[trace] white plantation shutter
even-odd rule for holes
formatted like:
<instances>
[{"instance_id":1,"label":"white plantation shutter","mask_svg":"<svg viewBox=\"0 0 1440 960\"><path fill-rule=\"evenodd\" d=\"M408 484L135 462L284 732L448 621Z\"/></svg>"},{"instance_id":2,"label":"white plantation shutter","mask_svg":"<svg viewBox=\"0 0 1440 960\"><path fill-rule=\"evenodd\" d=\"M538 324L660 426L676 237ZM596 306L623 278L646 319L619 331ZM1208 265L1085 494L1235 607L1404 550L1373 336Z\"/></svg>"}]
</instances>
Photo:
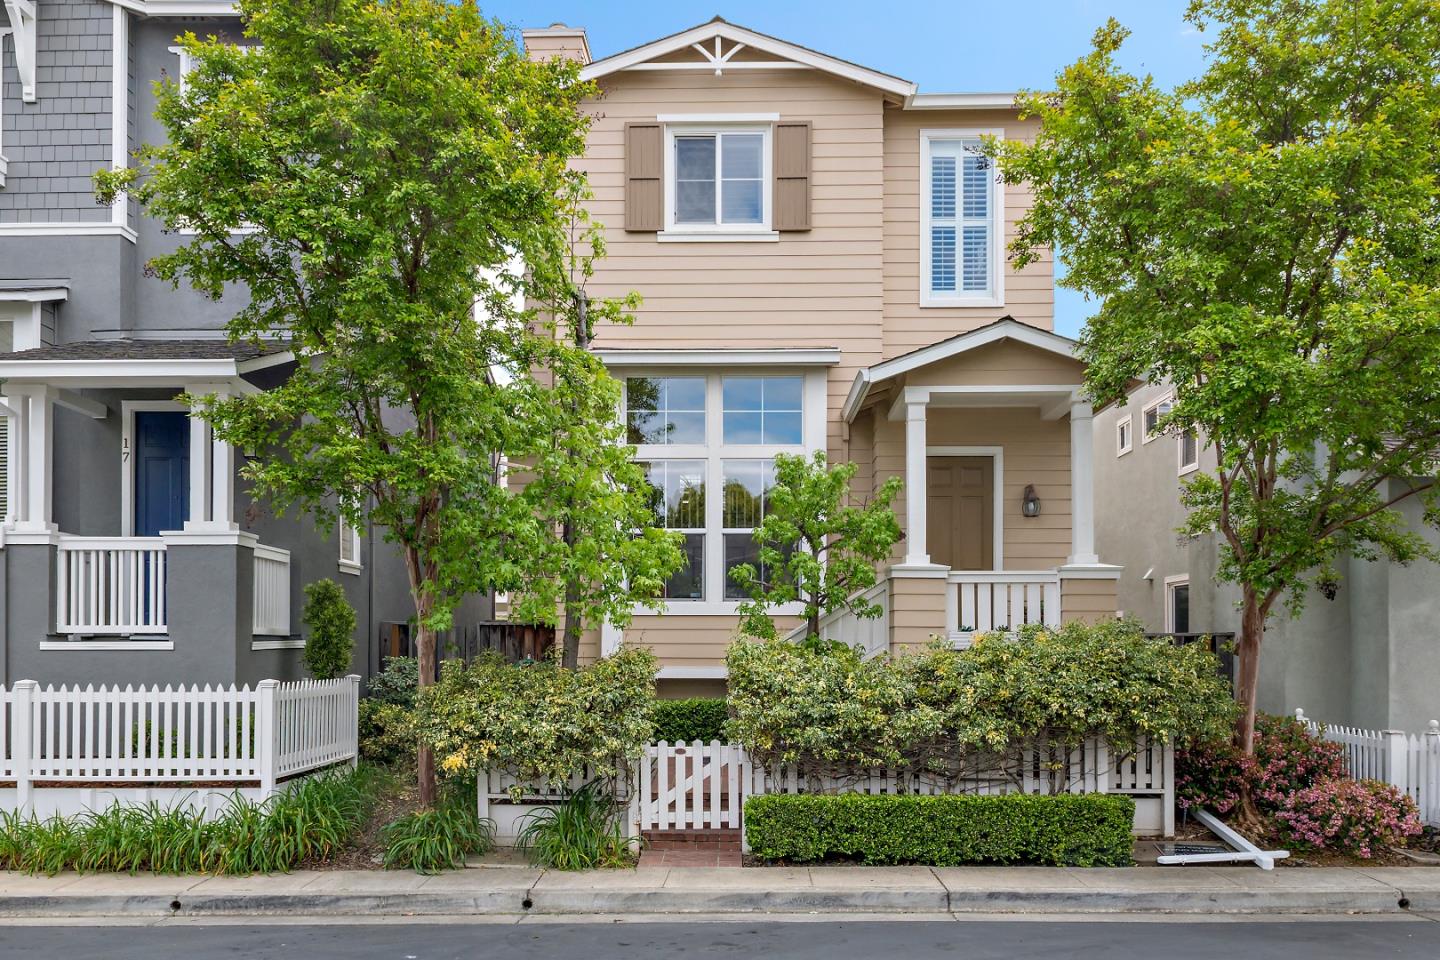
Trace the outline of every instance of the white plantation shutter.
<instances>
[{"instance_id":1,"label":"white plantation shutter","mask_svg":"<svg viewBox=\"0 0 1440 960\"><path fill-rule=\"evenodd\" d=\"M340 559L342 563L359 564L359 554L358 531L351 527L349 523L342 517L339 521Z\"/></svg>"},{"instance_id":2,"label":"white plantation shutter","mask_svg":"<svg viewBox=\"0 0 1440 960\"><path fill-rule=\"evenodd\" d=\"M927 257L929 269L929 292L938 295L983 295L993 291L994 215L994 178L992 161L981 154L979 140L930 140Z\"/></svg>"},{"instance_id":3,"label":"white plantation shutter","mask_svg":"<svg viewBox=\"0 0 1440 960\"><path fill-rule=\"evenodd\" d=\"M9 419L5 417L0 417L0 519L7 517L9 513L8 491L9 473L9 444L8 439Z\"/></svg>"}]
</instances>

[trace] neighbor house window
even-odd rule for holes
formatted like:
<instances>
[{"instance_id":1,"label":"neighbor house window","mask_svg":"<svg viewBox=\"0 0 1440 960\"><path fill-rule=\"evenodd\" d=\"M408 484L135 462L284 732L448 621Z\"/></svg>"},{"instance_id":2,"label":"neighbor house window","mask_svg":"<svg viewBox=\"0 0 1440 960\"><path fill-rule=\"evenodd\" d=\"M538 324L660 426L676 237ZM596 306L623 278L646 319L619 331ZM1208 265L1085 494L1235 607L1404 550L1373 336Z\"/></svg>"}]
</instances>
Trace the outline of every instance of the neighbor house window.
<instances>
[{"instance_id":1,"label":"neighbor house window","mask_svg":"<svg viewBox=\"0 0 1440 960\"><path fill-rule=\"evenodd\" d=\"M983 154L979 136L950 136L922 133L921 170L923 185L921 200L922 241L921 245L922 305L994 304L1000 300L998 263L1000 198L993 161Z\"/></svg>"},{"instance_id":2,"label":"neighbor house window","mask_svg":"<svg viewBox=\"0 0 1440 960\"><path fill-rule=\"evenodd\" d=\"M658 525L683 533L687 565L667 584L666 597L672 611L686 608L680 601L732 602L745 598L729 573L740 563L760 567L753 531L764 518L774 481L774 456L778 453L802 454L822 439L805 436L806 378L801 374L711 374L703 376L630 376L625 379L627 433L647 471Z\"/></svg>"},{"instance_id":3,"label":"neighbor house window","mask_svg":"<svg viewBox=\"0 0 1440 960\"><path fill-rule=\"evenodd\" d=\"M1197 433L1193 429L1183 431L1178 437L1179 455L1179 474L1185 474L1198 469L1198 458L1199 446Z\"/></svg>"},{"instance_id":4,"label":"neighbor house window","mask_svg":"<svg viewBox=\"0 0 1440 960\"><path fill-rule=\"evenodd\" d=\"M1147 443L1154 439L1159 433L1159 427L1161 419L1170 413L1173 405L1173 399L1167 395L1151 401L1142 409L1142 425L1143 429L1142 442Z\"/></svg>"},{"instance_id":5,"label":"neighbor house window","mask_svg":"<svg viewBox=\"0 0 1440 960\"><path fill-rule=\"evenodd\" d=\"M352 526L346 518L341 516L336 524L339 536L339 568L342 572L353 573L359 573L361 569L360 534L358 528Z\"/></svg>"},{"instance_id":6,"label":"neighbor house window","mask_svg":"<svg viewBox=\"0 0 1440 960\"><path fill-rule=\"evenodd\" d=\"M1116 437L1117 443L1117 456L1121 456L1131 451L1133 444L1133 424L1131 415L1118 420Z\"/></svg>"},{"instance_id":7,"label":"neighbor house window","mask_svg":"<svg viewBox=\"0 0 1440 960\"><path fill-rule=\"evenodd\" d=\"M667 128L667 231L754 232L768 230L769 217L770 127L693 127L681 125Z\"/></svg>"},{"instance_id":8,"label":"neighbor house window","mask_svg":"<svg viewBox=\"0 0 1440 960\"><path fill-rule=\"evenodd\" d=\"M1172 577L1166 579L1166 627L1168 633L1191 633L1189 584L1188 577Z\"/></svg>"}]
</instances>

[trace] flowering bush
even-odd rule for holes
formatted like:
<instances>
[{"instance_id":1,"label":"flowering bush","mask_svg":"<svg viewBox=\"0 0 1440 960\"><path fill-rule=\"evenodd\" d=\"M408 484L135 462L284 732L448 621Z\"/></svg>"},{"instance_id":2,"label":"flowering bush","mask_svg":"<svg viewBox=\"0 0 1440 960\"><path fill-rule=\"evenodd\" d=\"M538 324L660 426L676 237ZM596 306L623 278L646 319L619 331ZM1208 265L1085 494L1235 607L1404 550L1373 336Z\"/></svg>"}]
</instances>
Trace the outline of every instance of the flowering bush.
<instances>
[{"instance_id":1,"label":"flowering bush","mask_svg":"<svg viewBox=\"0 0 1440 960\"><path fill-rule=\"evenodd\" d=\"M1257 715L1254 756L1245 756L1227 738L1193 742L1176 752L1177 799L1182 810L1196 805L1223 815L1233 810L1243 789L1248 786L1260 811L1268 813L1280 808L1289 794L1323 781L1347 776L1344 747L1314 734L1292 717Z\"/></svg>"},{"instance_id":2,"label":"flowering bush","mask_svg":"<svg viewBox=\"0 0 1440 960\"><path fill-rule=\"evenodd\" d=\"M504 769L525 784L567 785L573 773L588 765L593 776L616 777L627 759L637 758L653 730L652 711L656 657L648 650L624 647L618 652L582 669L564 669L554 660L512 666L494 653L476 658L469 666L457 661L446 662L439 683L425 689L418 700L416 722L421 737L435 749L439 769L447 775L477 774L486 769Z\"/></svg>"},{"instance_id":3,"label":"flowering bush","mask_svg":"<svg viewBox=\"0 0 1440 960\"><path fill-rule=\"evenodd\" d=\"M1333 777L1286 794L1274 816L1280 840L1298 849L1328 849L1347 853L1369 859L1378 847L1399 843L1420 833L1422 828L1414 800L1389 785L1375 781Z\"/></svg>"}]
</instances>

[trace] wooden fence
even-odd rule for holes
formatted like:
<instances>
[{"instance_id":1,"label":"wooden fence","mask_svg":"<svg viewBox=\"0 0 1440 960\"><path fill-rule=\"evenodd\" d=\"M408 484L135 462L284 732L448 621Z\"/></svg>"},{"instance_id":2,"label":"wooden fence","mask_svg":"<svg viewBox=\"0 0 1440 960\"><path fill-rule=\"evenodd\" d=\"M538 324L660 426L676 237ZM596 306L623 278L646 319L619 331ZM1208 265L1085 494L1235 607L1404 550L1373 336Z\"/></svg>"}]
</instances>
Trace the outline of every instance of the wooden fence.
<instances>
[{"instance_id":1,"label":"wooden fence","mask_svg":"<svg viewBox=\"0 0 1440 960\"><path fill-rule=\"evenodd\" d=\"M437 678L440 664L446 659L461 659L468 662L484 651L497 651L510 663L542 659L549 654L556 641L556 631L553 626L507 621L481 621L447 631L437 637ZM381 659L392 656L418 656L413 632L407 624L385 623L380 626L380 643Z\"/></svg>"},{"instance_id":2,"label":"wooden fence","mask_svg":"<svg viewBox=\"0 0 1440 960\"><path fill-rule=\"evenodd\" d=\"M358 675L340 679L286 683L266 679L253 687L42 687L27 679L0 690L0 778L13 792L13 807L33 811L37 793L98 786L109 788L244 785L261 799L275 794L278 783L289 777L357 758Z\"/></svg>"},{"instance_id":3,"label":"wooden fence","mask_svg":"<svg viewBox=\"0 0 1440 960\"><path fill-rule=\"evenodd\" d=\"M1348 726L1325 724L1306 717L1302 708L1297 708L1295 715L1312 732L1344 747L1348 771L1354 777L1388 783L1415 800L1423 822L1440 828L1440 721L1431 720L1426 733L1418 735L1396 730L1372 730Z\"/></svg>"}]
</instances>

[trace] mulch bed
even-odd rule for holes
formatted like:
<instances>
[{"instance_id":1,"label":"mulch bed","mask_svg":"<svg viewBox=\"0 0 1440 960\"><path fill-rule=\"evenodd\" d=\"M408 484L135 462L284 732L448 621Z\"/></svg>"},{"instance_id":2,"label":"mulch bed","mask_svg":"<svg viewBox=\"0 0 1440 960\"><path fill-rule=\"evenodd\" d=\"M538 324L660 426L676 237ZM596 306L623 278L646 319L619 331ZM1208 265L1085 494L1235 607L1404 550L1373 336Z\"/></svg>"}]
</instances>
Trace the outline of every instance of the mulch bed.
<instances>
[{"instance_id":1,"label":"mulch bed","mask_svg":"<svg viewBox=\"0 0 1440 960\"><path fill-rule=\"evenodd\" d=\"M385 825L420 808L414 770L396 769L383 787L369 821L352 844L329 860L312 860L301 864L301 869L316 870L383 870L384 845L381 839L381 831Z\"/></svg>"}]
</instances>

